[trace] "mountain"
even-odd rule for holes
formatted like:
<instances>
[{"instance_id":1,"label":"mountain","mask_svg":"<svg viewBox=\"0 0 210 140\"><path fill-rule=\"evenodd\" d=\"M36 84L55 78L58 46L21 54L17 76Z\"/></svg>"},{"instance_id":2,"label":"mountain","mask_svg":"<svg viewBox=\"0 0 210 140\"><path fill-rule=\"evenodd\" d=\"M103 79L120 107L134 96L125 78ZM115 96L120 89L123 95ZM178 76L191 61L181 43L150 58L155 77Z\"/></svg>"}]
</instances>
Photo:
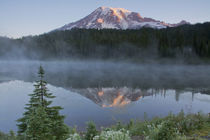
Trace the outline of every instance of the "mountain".
<instances>
[{"instance_id":1,"label":"mountain","mask_svg":"<svg viewBox=\"0 0 210 140\"><path fill-rule=\"evenodd\" d=\"M182 20L182 21L176 24L170 24L170 27L176 27L187 24L189 24L191 23L184 20Z\"/></svg>"},{"instance_id":2,"label":"mountain","mask_svg":"<svg viewBox=\"0 0 210 140\"><path fill-rule=\"evenodd\" d=\"M58 29L59 30L70 30L74 28L94 29L138 29L144 27L148 27L155 28L159 29L169 27L174 27L179 26L185 24L189 24L189 23L185 21L181 21L180 23L174 24L168 24L164 22L160 21L150 18L143 17L138 13L134 12L121 8L101 7L100 7L84 18L78 21L71 23L68 24Z\"/></svg>"}]
</instances>

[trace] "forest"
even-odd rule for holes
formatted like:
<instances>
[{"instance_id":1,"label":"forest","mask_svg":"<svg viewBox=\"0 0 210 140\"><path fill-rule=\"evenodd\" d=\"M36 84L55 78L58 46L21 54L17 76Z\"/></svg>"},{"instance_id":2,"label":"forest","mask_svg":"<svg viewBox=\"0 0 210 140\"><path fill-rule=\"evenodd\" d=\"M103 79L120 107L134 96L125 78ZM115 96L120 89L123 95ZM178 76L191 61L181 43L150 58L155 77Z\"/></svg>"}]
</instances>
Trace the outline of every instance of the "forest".
<instances>
[{"instance_id":1,"label":"forest","mask_svg":"<svg viewBox=\"0 0 210 140\"><path fill-rule=\"evenodd\" d=\"M210 58L210 23L207 23L191 25L185 25L173 28L159 29L146 28L142 28L138 30L123 30L105 29L101 30L93 29L74 29L70 30L62 31L55 30L48 33L43 34L35 36L28 36L17 39L12 39L5 37L0 37L0 59L28 59L39 60L62 59L80 58L81 59L127 59L142 60L147 59L156 60L160 58L179 59L194 59L196 58L205 60Z\"/></svg>"}]
</instances>

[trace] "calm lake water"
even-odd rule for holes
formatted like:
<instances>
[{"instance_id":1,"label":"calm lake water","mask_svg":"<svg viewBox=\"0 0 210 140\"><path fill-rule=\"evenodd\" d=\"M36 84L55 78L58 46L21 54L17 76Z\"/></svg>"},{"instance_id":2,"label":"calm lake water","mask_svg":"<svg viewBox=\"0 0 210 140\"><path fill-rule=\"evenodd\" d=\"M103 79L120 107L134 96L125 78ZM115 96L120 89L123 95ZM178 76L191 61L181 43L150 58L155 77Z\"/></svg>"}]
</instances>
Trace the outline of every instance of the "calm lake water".
<instances>
[{"instance_id":1,"label":"calm lake water","mask_svg":"<svg viewBox=\"0 0 210 140\"><path fill-rule=\"evenodd\" d=\"M187 113L195 113L199 111L206 113L210 113L210 84L210 66L206 65L169 65L151 64L153 65L108 62L88 61L59 62L53 61L49 62L27 61L16 62L12 61L2 61L0 71L0 131L8 132L10 129L17 130L15 120L21 117L25 106L29 99L28 94L32 93L34 88L33 83L37 78L37 71L40 64L42 64L46 71L46 79L49 83L48 88L56 97L53 104L62 106L64 109L60 112L66 116L65 122L70 126L76 125L78 129L83 130L87 121L93 120L97 126L108 126L119 121L127 123L130 119L139 120L143 120L146 112L148 119L157 116L164 116L171 112L176 114L183 110Z\"/></svg>"}]
</instances>

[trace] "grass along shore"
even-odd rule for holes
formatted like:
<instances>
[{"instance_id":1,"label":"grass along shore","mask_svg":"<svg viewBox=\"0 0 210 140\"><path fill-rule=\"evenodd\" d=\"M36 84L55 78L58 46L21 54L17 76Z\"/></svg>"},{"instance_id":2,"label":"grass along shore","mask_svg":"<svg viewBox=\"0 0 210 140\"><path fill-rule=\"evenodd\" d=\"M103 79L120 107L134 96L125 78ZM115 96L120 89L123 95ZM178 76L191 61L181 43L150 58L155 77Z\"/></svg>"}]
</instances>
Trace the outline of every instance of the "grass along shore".
<instances>
[{"instance_id":1,"label":"grass along shore","mask_svg":"<svg viewBox=\"0 0 210 140\"><path fill-rule=\"evenodd\" d=\"M96 128L95 124L92 122L87 123L87 127L85 132L80 132L75 129L77 128L70 128L70 137L66 140L201 140L210 139L210 114L204 114L200 113L194 114L187 114L186 116L182 110L178 115L170 114L167 116L162 118L156 117L151 120L139 121L131 121L127 124L118 123L108 128L101 128L100 132ZM21 136L17 136L12 130L9 134L5 134L0 131L0 140L21 140L24 138Z\"/></svg>"}]
</instances>

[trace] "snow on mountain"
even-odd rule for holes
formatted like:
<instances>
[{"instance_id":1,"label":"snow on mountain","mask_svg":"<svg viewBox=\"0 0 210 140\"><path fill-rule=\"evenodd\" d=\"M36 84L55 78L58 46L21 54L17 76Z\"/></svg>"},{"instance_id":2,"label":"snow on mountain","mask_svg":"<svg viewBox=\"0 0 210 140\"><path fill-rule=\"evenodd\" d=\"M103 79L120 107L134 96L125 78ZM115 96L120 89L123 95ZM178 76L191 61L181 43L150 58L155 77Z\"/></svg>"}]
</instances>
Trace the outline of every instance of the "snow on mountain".
<instances>
[{"instance_id":1,"label":"snow on mountain","mask_svg":"<svg viewBox=\"0 0 210 140\"><path fill-rule=\"evenodd\" d=\"M138 13L134 12L121 8L103 7L99 7L99 8L92 12L91 14L80 20L72 23L70 23L58 29L59 30L70 30L74 28L96 29L105 29L103 28L110 29L138 29L143 27L147 27L160 29L168 27L174 27L179 26L185 24L189 24L189 23L185 21L181 21L180 23L176 24L169 24L150 18L144 18Z\"/></svg>"}]
</instances>

